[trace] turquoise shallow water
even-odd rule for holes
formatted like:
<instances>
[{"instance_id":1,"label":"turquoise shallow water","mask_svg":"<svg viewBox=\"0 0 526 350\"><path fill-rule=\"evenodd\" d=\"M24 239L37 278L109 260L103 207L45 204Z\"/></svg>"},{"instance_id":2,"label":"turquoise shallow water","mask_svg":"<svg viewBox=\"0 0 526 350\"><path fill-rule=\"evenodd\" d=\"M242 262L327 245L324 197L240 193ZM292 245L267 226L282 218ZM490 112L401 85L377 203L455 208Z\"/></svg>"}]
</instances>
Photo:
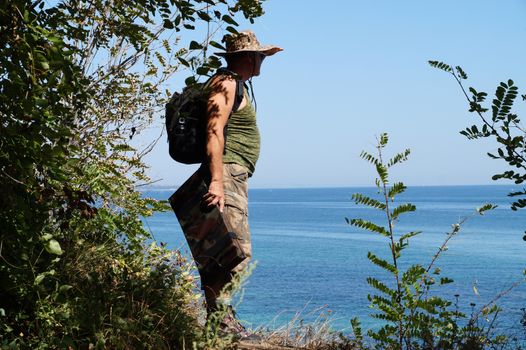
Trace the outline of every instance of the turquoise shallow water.
<instances>
[{"instance_id":1,"label":"turquoise shallow water","mask_svg":"<svg viewBox=\"0 0 526 350\"><path fill-rule=\"evenodd\" d=\"M367 260L367 251L387 257L388 249L386 240L374 234L351 227L345 222L345 218L362 218L383 224L384 216L375 210L356 206L350 196L357 191L374 197L377 191L372 188L323 188L319 189L257 189L249 191L249 212L253 243L253 252L257 265L244 291L243 300L238 309L241 318L253 326L265 325L279 326L286 322L297 312L303 310L306 320L316 317L308 312L323 306L332 311L334 329L349 329L349 319L359 316L365 328L377 325L376 321L369 317L367 294L373 292L366 282L368 276L384 277L383 272ZM459 294L459 308L470 314L473 302L476 308L483 305L521 279L526 268L526 243L522 239L526 225L526 210L514 212L509 209L509 199L506 195L514 187L508 186L450 186L446 187L411 187L396 201L400 203L410 202L416 205L417 211L401 217L395 228L399 234L415 230L424 232L413 239L402 257L402 266L418 262L427 265L453 224L468 217L459 234L450 241L448 249L436 262L443 275L456 280L452 285L437 287L436 293L454 300L454 295ZM523 284L500 298L498 304L502 309L496 326L513 334L523 332L520 322L522 315L521 308L526 307L526 286ZM157 241L166 242L170 248L188 250L174 213L157 213L144 221ZM485 203L493 203L500 207L482 216L475 214L475 208ZM154 189L144 194L160 199L167 199L174 190Z\"/></svg>"}]
</instances>

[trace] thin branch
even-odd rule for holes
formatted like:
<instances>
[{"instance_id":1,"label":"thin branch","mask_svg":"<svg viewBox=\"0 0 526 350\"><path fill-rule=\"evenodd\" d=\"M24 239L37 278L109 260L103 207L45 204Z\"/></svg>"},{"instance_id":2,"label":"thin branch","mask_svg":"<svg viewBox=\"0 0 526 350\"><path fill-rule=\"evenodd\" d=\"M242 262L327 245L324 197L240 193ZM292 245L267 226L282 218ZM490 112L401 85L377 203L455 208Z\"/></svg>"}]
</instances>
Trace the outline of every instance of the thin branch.
<instances>
[{"instance_id":1,"label":"thin branch","mask_svg":"<svg viewBox=\"0 0 526 350\"><path fill-rule=\"evenodd\" d=\"M8 262L4 256L2 255L3 245L3 241L0 241L0 258L8 265L13 268L21 270L25 270L24 269L23 267L18 267Z\"/></svg>"},{"instance_id":2,"label":"thin branch","mask_svg":"<svg viewBox=\"0 0 526 350\"><path fill-rule=\"evenodd\" d=\"M460 228L468 219L469 218L465 217L457 223L454 225L458 225L453 228L451 232L448 233L446 238L437 251L433 257L431 261L426 270L426 275L430 271L436 261L443 251L444 252L446 249L447 243L459 232Z\"/></svg>"},{"instance_id":3,"label":"thin branch","mask_svg":"<svg viewBox=\"0 0 526 350\"><path fill-rule=\"evenodd\" d=\"M514 289L525 282L525 280L521 280L514 283L508 288L505 290L497 294L491 301L487 303L478 311L472 316L472 319L476 319L484 309L486 309L492 305L493 305L501 298L512 291Z\"/></svg>"},{"instance_id":4,"label":"thin branch","mask_svg":"<svg viewBox=\"0 0 526 350\"><path fill-rule=\"evenodd\" d=\"M475 111L479 116L482 120L484 124L488 126L495 135L499 136L498 130L494 128L493 123L490 124L484 117L481 111L475 110ZM459 77L453 72L451 72L454 78L457 82L466 98L470 103L474 102L476 101L471 101ZM526 158L524 158L522 154L513 149L513 154L519 158L524 162L526 162ZM525 165L521 167L526 169Z\"/></svg>"},{"instance_id":5,"label":"thin branch","mask_svg":"<svg viewBox=\"0 0 526 350\"><path fill-rule=\"evenodd\" d=\"M2 169L2 173L10 179L15 182L26 187L30 187L28 185L14 178L8 174L3 170Z\"/></svg>"}]
</instances>

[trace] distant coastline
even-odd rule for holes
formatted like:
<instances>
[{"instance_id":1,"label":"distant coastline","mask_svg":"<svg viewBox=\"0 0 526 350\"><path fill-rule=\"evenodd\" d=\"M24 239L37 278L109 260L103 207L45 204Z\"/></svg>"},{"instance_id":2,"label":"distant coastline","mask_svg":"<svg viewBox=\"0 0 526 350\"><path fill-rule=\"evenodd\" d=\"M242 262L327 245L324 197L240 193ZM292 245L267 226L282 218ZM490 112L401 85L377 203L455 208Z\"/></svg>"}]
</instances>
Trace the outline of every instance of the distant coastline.
<instances>
[{"instance_id":1,"label":"distant coastline","mask_svg":"<svg viewBox=\"0 0 526 350\"><path fill-rule=\"evenodd\" d=\"M329 186L306 186L274 187L254 187L250 190L303 190L338 189L366 189L375 188L375 186L366 185L360 186L361 185L351 186ZM480 188L484 187L493 188L502 188L509 187L511 191L525 186L513 184L475 184L465 185L459 184L457 185L407 185L408 188L444 188L442 189L467 187L472 188ZM142 186L136 189L141 192L154 191L176 191L181 185L153 185L151 186Z\"/></svg>"}]
</instances>

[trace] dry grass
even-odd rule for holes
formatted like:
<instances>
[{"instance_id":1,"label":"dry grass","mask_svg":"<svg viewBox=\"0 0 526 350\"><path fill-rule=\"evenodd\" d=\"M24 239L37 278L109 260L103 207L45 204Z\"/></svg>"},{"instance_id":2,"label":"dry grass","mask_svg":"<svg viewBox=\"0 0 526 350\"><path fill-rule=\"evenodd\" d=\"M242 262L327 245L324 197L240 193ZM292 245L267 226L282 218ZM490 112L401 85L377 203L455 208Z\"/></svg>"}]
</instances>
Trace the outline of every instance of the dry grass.
<instances>
[{"instance_id":1,"label":"dry grass","mask_svg":"<svg viewBox=\"0 0 526 350\"><path fill-rule=\"evenodd\" d=\"M326 306L317 308L311 311L306 312L307 305L302 310L298 311L291 320L284 325L277 328L273 327L278 316L267 326L257 328L254 332L263 338L263 342L266 347L252 347L252 349L283 349L324 350L333 350L340 349L342 350L359 349L349 338L344 335L343 330L335 330L332 326L335 319L332 313ZM306 323L303 319L314 319L314 320ZM245 347L247 350L251 347Z\"/></svg>"}]
</instances>

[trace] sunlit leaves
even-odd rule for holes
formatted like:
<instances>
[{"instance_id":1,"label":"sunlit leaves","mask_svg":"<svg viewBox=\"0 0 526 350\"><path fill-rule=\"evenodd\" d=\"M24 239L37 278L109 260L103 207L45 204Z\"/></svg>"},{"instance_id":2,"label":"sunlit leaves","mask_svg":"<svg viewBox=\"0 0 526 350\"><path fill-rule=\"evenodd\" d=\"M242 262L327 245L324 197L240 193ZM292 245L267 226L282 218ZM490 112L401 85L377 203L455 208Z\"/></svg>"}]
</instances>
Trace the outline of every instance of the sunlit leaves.
<instances>
[{"instance_id":1,"label":"sunlit leaves","mask_svg":"<svg viewBox=\"0 0 526 350\"><path fill-rule=\"evenodd\" d=\"M229 8L232 12L237 12L241 11L246 18L252 23L254 23L254 19L264 14L264 11L262 5L263 0L238 0L235 5Z\"/></svg>"},{"instance_id":2,"label":"sunlit leaves","mask_svg":"<svg viewBox=\"0 0 526 350\"><path fill-rule=\"evenodd\" d=\"M396 182L390 187L388 191L387 196L390 200L394 200L395 196L402 193L406 190L406 186L401 182Z\"/></svg>"},{"instance_id":3,"label":"sunlit leaves","mask_svg":"<svg viewBox=\"0 0 526 350\"><path fill-rule=\"evenodd\" d=\"M379 163L379 160L375 157L369 153L365 151L362 151L360 155L360 157L366 160L370 163L372 164L376 164Z\"/></svg>"},{"instance_id":4,"label":"sunlit leaves","mask_svg":"<svg viewBox=\"0 0 526 350\"><path fill-rule=\"evenodd\" d=\"M58 241L54 239L47 240L44 244L45 249L51 254L58 255L62 255L63 252L60 245Z\"/></svg>"},{"instance_id":5,"label":"sunlit leaves","mask_svg":"<svg viewBox=\"0 0 526 350\"><path fill-rule=\"evenodd\" d=\"M376 170L379 177L380 182L381 180L382 185L386 185L389 183L388 174L388 169L385 165L381 163L377 163L376 166Z\"/></svg>"},{"instance_id":6,"label":"sunlit leaves","mask_svg":"<svg viewBox=\"0 0 526 350\"><path fill-rule=\"evenodd\" d=\"M166 99L165 86L176 71L187 68L206 74L221 64L217 57L201 58L211 38L194 39L184 31L205 26L236 26L233 16L243 8L252 19L258 16L248 7L229 10L226 2L209 0L181 1L158 0L109 2L76 0L53 2L12 0L0 5L0 145L0 174L2 245L2 260L9 263L0 266L1 296L13 301L2 319L5 329L17 329L4 342L12 335L13 342L26 348L67 348L96 339L92 332L108 335L107 329L115 319L133 317L133 310L141 310L141 320L161 314L157 308L169 305L177 314L181 314L180 289L173 289L174 264L146 266L148 260L143 240L149 235L141 220L156 210L166 210L166 204L145 197L135 188L150 182L142 159L149 149L135 150L130 145L129 138L142 132L158 114ZM123 303L133 303L143 295L166 295L170 296L162 301L157 297L133 306L125 316L120 315ZM150 340L159 335L158 330L167 321L155 320L155 328L148 328L147 321L138 328ZM136 268L127 267L127 273L108 274L117 258L120 263L136 259ZM144 276L160 275L162 284L139 290L138 285L148 286L151 279L142 279L135 274L139 269ZM89 287L104 289L104 299L90 292ZM112 348L136 348L129 344L119 346L111 341L103 345ZM95 256L101 257L83 266L79 263ZM111 290L121 281L124 288L117 293ZM62 341L80 332L82 339ZM93 324L94 320L102 320L109 325ZM148 275L152 266L156 267L155 274ZM187 292L190 296L193 285L189 285ZM67 299L74 290L75 298ZM172 334L179 325L168 330ZM157 310L149 309L154 303ZM196 82L193 77L186 82Z\"/></svg>"},{"instance_id":7,"label":"sunlit leaves","mask_svg":"<svg viewBox=\"0 0 526 350\"><path fill-rule=\"evenodd\" d=\"M421 231L411 231L413 232L409 232L402 235L399 240L400 242L407 241L408 239L418 235L423 232Z\"/></svg>"},{"instance_id":8,"label":"sunlit leaves","mask_svg":"<svg viewBox=\"0 0 526 350\"><path fill-rule=\"evenodd\" d=\"M387 166L390 167L397 164L407 161L409 154L410 156L410 151L411 150L407 149L402 153L399 153L389 160Z\"/></svg>"},{"instance_id":9,"label":"sunlit leaves","mask_svg":"<svg viewBox=\"0 0 526 350\"><path fill-rule=\"evenodd\" d=\"M388 262L387 260L380 258L374 254L370 252L368 252L367 256L368 258L372 263L393 274L397 274L398 272L397 268L393 264Z\"/></svg>"},{"instance_id":10,"label":"sunlit leaves","mask_svg":"<svg viewBox=\"0 0 526 350\"><path fill-rule=\"evenodd\" d=\"M356 193L352 195L353 200L358 204L367 206L378 209L383 210L387 207L386 206L385 204L379 201L366 196L359 193Z\"/></svg>"},{"instance_id":11,"label":"sunlit leaves","mask_svg":"<svg viewBox=\"0 0 526 350\"><path fill-rule=\"evenodd\" d=\"M383 148L387 145L389 138L387 133L382 133L379 138L378 143L378 148Z\"/></svg>"},{"instance_id":12,"label":"sunlit leaves","mask_svg":"<svg viewBox=\"0 0 526 350\"><path fill-rule=\"evenodd\" d=\"M377 157L362 151L361 156L377 170L378 176L375 182L377 186L380 200L358 193L351 196L357 204L383 212L386 219L386 227L361 218L345 219L353 226L379 234L386 240L388 249L383 255L368 252L367 256L370 262L381 269L385 278L367 277L367 283L376 291L368 295L370 306L375 311L371 316L385 322L375 329L370 329L367 333L375 342L375 347L379 349L403 349L408 344L417 348L422 344L433 344L437 340L449 348L458 340L451 330L462 329L457 320L466 316L451 307L452 303L446 299L429 294L432 286L449 284L454 281L450 278L438 276L442 273L438 267L433 269L435 261L441 253L446 251L446 242L460 231L460 223L455 225L427 268L418 263L411 264L403 271L400 266L402 253L409 245L410 239L422 233L420 230L399 234L395 231L394 223L398 221L402 215L416 210L416 206L410 203L403 203L391 208L397 196L406 190L404 183L396 182L389 187L388 178L390 168L407 160L409 150L397 154L385 164L383 154L388 142L388 134L382 134L376 147L378 152ZM480 213L495 207L487 204L478 209ZM448 66L436 62L437 67L448 71Z\"/></svg>"},{"instance_id":13,"label":"sunlit leaves","mask_svg":"<svg viewBox=\"0 0 526 350\"><path fill-rule=\"evenodd\" d=\"M346 219L348 223L356 227L364 229L369 231L374 232L386 237L389 237L389 232L383 227L377 225L371 222L361 219Z\"/></svg>"},{"instance_id":14,"label":"sunlit leaves","mask_svg":"<svg viewBox=\"0 0 526 350\"><path fill-rule=\"evenodd\" d=\"M368 277L367 279L367 283L382 293L392 297L396 296L397 291L390 288L385 284L381 282L377 279L372 277ZM387 299L386 302L388 302Z\"/></svg>"},{"instance_id":15,"label":"sunlit leaves","mask_svg":"<svg viewBox=\"0 0 526 350\"><path fill-rule=\"evenodd\" d=\"M476 208L477 213L481 215L484 215L486 211L495 209L496 207L497 209L497 205L495 205L488 203L489 204L484 204L483 206Z\"/></svg>"},{"instance_id":16,"label":"sunlit leaves","mask_svg":"<svg viewBox=\"0 0 526 350\"><path fill-rule=\"evenodd\" d=\"M398 206L392 211L391 216L393 220L396 220L402 214L409 212L413 212L416 210L416 206L410 203L405 203L407 204L402 204Z\"/></svg>"}]
</instances>

